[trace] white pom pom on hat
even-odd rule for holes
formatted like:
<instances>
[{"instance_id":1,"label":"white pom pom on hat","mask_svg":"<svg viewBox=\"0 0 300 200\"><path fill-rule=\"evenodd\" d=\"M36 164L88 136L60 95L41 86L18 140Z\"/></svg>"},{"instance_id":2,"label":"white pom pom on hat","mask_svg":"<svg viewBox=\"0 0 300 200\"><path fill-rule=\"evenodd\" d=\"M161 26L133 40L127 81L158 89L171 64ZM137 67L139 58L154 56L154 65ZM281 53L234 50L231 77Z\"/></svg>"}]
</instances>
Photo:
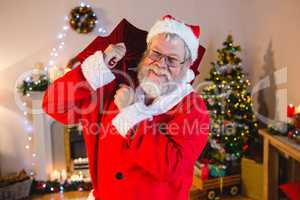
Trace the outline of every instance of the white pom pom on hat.
<instances>
[{"instance_id":1,"label":"white pom pom on hat","mask_svg":"<svg viewBox=\"0 0 300 200\"><path fill-rule=\"evenodd\" d=\"M200 27L195 25L189 25L182 22L176 19L170 15L165 15L162 19L158 21L153 25L148 33L147 38L147 43L149 43L153 37L161 33L173 33L178 35L185 42L191 53L191 57L193 62L197 59L199 43L200 31Z\"/></svg>"}]
</instances>

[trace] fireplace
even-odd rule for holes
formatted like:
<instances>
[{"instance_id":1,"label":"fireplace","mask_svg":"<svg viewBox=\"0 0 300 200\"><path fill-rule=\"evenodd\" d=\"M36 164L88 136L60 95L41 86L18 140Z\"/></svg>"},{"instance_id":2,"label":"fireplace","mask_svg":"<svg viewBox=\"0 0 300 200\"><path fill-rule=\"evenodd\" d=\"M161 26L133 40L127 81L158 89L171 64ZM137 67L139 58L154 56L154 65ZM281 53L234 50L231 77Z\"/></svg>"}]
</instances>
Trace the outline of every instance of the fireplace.
<instances>
[{"instance_id":1,"label":"fireplace","mask_svg":"<svg viewBox=\"0 0 300 200\"><path fill-rule=\"evenodd\" d=\"M76 126L68 128L69 133L70 149L70 156L71 160L82 158L88 157L86 155L86 149L82 132L78 126Z\"/></svg>"},{"instance_id":2,"label":"fireplace","mask_svg":"<svg viewBox=\"0 0 300 200\"><path fill-rule=\"evenodd\" d=\"M54 120L42 111L42 102L43 92L31 92L30 95L32 102L32 108L34 112L32 113L33 129L33 136L34 140L33 147L33 151L37 153L33 169L35 172L35 178L38 180L48 180L54 172L66 171L69 178L70 177L76 174L83 179L88 181L90 178L88 170L88 160L86 157L86 150L82 132L80 126L65 126Z\"/></svg>"},{"instance_id":3,"label":"fireplace","mask_svg":"<svg viewBox=\"0 0 300 200\"><path fill-rule=\"evenodd\" d=\"M88 162L85 144L82 131L80 125L76 126L66 127L65 132L65 145L67 172L70 174L77 174L81 175L85 178L88 179L90 178L88 168Z\"/></svg>"}]
</instances>

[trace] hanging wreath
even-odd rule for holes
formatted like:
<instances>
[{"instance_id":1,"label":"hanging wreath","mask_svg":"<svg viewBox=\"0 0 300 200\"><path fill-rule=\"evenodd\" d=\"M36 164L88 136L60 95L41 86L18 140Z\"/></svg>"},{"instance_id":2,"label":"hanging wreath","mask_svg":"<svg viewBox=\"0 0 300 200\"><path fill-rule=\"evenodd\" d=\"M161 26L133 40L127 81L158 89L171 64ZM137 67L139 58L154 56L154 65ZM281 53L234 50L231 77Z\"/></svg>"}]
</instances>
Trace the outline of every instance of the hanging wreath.
<instances>
[{"instance_id":1,"label":"hanging wreath","mask_svg":"<svg viewBox=\"0 0 300 200\"><path fill-rule=\"evenodd\" d=\"M69 18L69 23L70 25L76 32L85 34L91 32L94 28L97 22L97 16L89 6L78 6L71 10Z\"/></svg>"}]
</instances>

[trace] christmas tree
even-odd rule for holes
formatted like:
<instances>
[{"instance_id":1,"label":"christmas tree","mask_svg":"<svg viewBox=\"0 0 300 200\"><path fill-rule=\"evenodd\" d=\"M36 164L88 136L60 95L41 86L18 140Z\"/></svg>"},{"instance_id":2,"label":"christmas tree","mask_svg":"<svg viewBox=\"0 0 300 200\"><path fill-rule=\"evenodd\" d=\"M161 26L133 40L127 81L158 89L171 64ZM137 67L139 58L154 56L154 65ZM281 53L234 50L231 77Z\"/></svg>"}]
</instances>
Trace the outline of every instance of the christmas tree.
<instances>
[{"instance_id":1,"label":"christmas tree","mask_svg":"<svg viewBox=\"0 0 300 200\"><path fill-rule=\"evenodd\" d=\"M252 109L252 100L248 90L250 85L250 83L243 71L241 58L238 56L241 50L240 46L234 46L232 35L229 35L223 44L223 48L217 50L218 57L217 61L211 63L212 67L210 71L210 77L206 80L209 81L209 85L203 89L202 96L210 113L210 120L211 118L210 128L209 143L203 153L202 157L207 159L214 164L227 166L234 162L239 163L241 156L251 156L257 152L255 152L258 140L258 124Z\"/></svg>"}]
</instances>

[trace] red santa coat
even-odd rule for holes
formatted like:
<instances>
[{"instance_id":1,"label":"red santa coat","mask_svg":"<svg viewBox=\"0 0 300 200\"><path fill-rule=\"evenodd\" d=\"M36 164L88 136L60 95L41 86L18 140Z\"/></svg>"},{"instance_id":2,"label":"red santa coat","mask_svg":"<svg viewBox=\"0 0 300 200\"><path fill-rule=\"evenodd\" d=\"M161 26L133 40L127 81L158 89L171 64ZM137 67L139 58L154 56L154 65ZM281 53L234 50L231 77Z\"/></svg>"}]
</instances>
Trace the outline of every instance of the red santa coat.
<instances>
[{"instance_id":1,"label":"red santa coat","mask_svg":"<svg viewBox=\"0 0 300 200\"><path fill-rule=\"evenodd\" d=\"M122 79L116 71L110 72L103 64L98 62L101 52L87 57L82 64L51 84L44 95L43 104L43 109L56 120L64 124L81 123L89 162L89 167L93 188L93 195L95 199L110 200L126 199L130 200L141 199L175 199L182 200L187 199L192 182L193 171L195 162L206 144L208 136L209 118L204 103L198 94L191 92L181 98L179 102L166 112L140 121L124 133L120 132L120 128L113 124L113 120L121 113L113 102L113 97ZM136 75L131 71L126 71L130 74L136 79ZM102 78L93 79L100 74ZM127 120L134 117L134 112ZM101 50L107 48L103 46Z\"/></svg>"}]
</instances>

